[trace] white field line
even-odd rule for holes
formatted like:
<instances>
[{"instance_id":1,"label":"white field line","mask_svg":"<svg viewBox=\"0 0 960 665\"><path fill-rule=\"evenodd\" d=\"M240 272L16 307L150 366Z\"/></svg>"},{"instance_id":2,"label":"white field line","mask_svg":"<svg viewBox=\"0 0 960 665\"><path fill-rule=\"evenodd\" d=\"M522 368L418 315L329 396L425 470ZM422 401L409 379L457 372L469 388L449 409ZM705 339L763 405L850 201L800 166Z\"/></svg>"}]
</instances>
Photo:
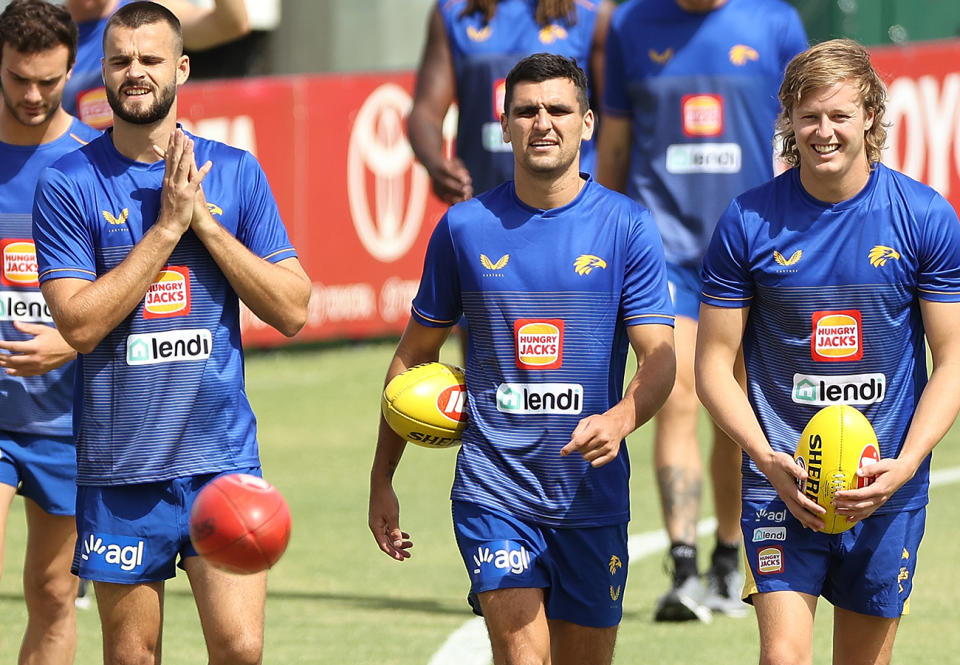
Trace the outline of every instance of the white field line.
<instances>
[{"instance_id":1,"label":"white field line","mask_svg":"<svg viewBox=\"0 0 960 665\"><path fill-rule=\"evenodd\" d=\"M483 617L473 617L450 635L430 660L428 665L492 665L492 654ZM666 550L669 544L668 538L664 529L633 535L628 538L628 550L631 564L641 559ZM946 469L932 471L930 475L930 487L960 482L960 466ZM713 533L716 528L716 518L710 517L699 522L697 531L700 536Z\"/></svg>"}]
</instances>

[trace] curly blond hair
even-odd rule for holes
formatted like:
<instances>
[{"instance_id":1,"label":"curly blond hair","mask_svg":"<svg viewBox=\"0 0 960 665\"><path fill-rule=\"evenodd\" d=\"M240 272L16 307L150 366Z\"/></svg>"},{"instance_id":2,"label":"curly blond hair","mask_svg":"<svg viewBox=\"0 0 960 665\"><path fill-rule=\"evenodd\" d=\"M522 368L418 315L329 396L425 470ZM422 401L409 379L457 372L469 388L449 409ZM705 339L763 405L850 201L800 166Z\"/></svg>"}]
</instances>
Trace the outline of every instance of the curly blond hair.
<instances>
[{"instance_id":1,"label":"curly blond hair","mask_svg":"<svg viewBox=\"0 0 960 665\"><path fill-rule=\"evenodd\" d=\"M775 144L779 145L780 157L791 166L799 165L800 157L790 117L802 98L816 89L852 79L858 89L860 102L867 114L872 112L874 117L872 125L865 133L864 140L868 162L872 165L880 161L887 134L884 118L886 107L886 88L871 63L869 55L865 48L855 41L847 39L834 39L816 45L794 57L787 67L778 95L781 107L777 120Z\"/></svg>"}]
</instances>

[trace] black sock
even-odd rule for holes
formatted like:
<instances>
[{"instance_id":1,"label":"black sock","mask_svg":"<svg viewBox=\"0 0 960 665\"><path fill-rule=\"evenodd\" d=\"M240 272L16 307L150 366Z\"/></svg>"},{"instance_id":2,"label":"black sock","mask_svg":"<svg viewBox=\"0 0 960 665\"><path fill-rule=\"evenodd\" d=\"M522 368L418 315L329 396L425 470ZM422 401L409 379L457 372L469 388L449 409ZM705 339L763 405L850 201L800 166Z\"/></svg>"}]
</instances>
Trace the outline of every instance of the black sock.
<instances>
[{"instance_id":1,"label":"black sock","mask_svg":"<svg viewBox=\"0 0 960 665\"><path fill-rule=\"evenodd\" d=\"M733 544L724 543L717 541L716 546L711 557L711 568L721 574L725 574L738 569L739 563L739 543Z\"/></svg>"},{"instance_id":2,"label":"black sock","mask_svg":"<svg viewBox=\"0 0 960 665\"><path fill-rule=\"evenodd\" d=\"M697 549L695 544L691 544L675 542L670 546L670 555L673 561L674 567L674 583L678 585L684 582L687 578L698 575L697 562Z\"/></svg>"}]
</instances>

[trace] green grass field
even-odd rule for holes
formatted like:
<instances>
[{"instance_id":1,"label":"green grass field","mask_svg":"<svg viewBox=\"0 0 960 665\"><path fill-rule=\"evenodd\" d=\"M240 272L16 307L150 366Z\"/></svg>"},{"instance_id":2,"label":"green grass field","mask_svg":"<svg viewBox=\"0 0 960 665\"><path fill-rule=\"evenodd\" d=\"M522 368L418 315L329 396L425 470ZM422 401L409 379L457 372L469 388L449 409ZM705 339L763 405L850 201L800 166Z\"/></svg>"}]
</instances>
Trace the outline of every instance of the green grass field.
<instances>
[{"instance_id":1,"label":"green grass field","mask_svg":"<svg viewBox=\"0 0 960 665\"><path fill-rule=\"evenodd\" d=\"M290 548L270 574L264 663L271 665L310 663L338 665L428 665L449 636L472 618L464 600L468 581L453 543L448 498L455 453L409 446L395 481L402 507L401 524L415 540L414 557L400 565L380 553L366 527L367 479L374 445L382 377L394 346L389 342L330 348L250 354L247 366L248 392L258 415L265 476L285 494L292 508L294 528ZM668 582L659 553L632 562L616 659L617 665L652 664L663 665L756 663L758 651L754 619L719 618L711 624L653 624L653 605ZM960 505L960 482L933 487L910 616L903 619L893 662L903 665L942 665L960 660L957 602L960 587L952 506ZM14 664L25 619L20 582L24 536L22 503L15 501L6 542L6 569L0 584L0 665ZM184 575L168 582L164 636L164 662L169 665L192 665L206 661L196 610ZM633 535L661 528L653 481L649 429L643 428L629 440L633 463ZM76 664L101 663L99 624L95 607L79 613L80 641ZM935 470L960 467L960 430L956 427L936 451ZM831 608L821 601L815 663L830 664ZM468 653L443 663L482 664ZM713 541L705 538L700 556L704 564Z\"/></svg>"}]
</instances>

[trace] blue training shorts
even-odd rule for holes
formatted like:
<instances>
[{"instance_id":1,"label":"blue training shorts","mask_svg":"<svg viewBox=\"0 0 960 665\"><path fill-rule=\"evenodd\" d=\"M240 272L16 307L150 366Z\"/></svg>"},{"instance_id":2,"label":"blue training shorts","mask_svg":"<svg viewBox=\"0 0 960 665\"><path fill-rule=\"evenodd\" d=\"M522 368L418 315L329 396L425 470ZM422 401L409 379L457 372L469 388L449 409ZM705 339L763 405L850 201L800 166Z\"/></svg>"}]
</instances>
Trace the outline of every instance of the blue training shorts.
<instances>
[{"instance_id":1,"label":"blue training shorts","mask_svg":"<svg viewBox=\"0 0 960 665\"><path fill-rule=\"evenodd\" d=\"M182 558L197 555L189 537L189 517L194 499L205 484L219 476L238 472L262 477L261 468L255 467L180 478L162 482L116 486L79 486L77 490L77 523L78 539L71 571L83 579L124 584L134 584L161 581L176 576L175 565L183 566Z\"/></svg>"},{"instance_id":2,"label":"blue training shorts","mask_svg":"<svg viewBox=\"0 0 960 665\"><path fill-rule=\"evenodd\" d=\"M875 514L840 534L826 534L803 528L780 499L769 501L743 501L741 523L744 540L748 577L744 590L744 599L753 593L789 590L823 597L837 607L871 616L895 618L907 613L917 561L917 552L924 530L926 508L891 513Z\"/></svg>"},{"instance_id":3,"label":"blue training shorts","mask_svg":"<svg viewBox=\"0 0 960 665\"><path fill-rule=\"evenodd\" d=\"M675 312L678 316L684 316L695 320L699 320L699 307L700 303L699 296L702 290L701 282L698 268L676 264L667 262L666 266L669 291Z\"/></svg>"},{"instance_id":4,"label":"blue training shorts","mask_svg":"<svg viewBox=\"0 0 960 665\"><path fill-rule=\"evenodd\" d=\"M622 617L622 603L628 564L626 523L611 526L582 528L552 528L529 523L467 502L454 501L452 509L456 539L471 581L471 594L506 588L540 588L544 589L546 617L585 626L603 628L619 625Z\"/></svg>"},{"instance_id":5,"label":"blue training shorts","mask_svg":"<svg viewBox=\"0 0 960 665\"><path fill-rule=\"evenodd\" d=\"M72 516L75 512L77 487L75 483L77 472L76 451L72 436L37 435L0 430L0 483L18 488L18 493L34 501L43 510L51 515Z\"/></svg>"}]
</instances>

